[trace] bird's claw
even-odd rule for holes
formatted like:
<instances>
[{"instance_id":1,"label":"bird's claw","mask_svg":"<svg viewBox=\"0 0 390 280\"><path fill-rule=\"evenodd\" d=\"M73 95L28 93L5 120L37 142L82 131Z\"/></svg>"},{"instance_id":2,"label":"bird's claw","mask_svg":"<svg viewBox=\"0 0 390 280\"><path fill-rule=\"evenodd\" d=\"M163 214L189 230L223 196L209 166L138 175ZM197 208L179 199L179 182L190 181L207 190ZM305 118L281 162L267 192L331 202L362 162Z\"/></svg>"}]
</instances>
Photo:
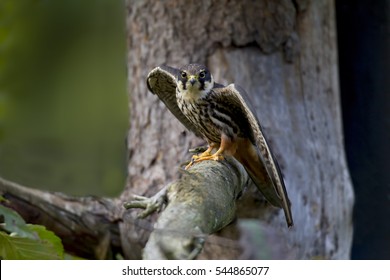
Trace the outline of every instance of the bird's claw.
<instances>
[{"instance_id":1,"label":"bird's claw","mask_svg":"<svg viewBox=\"0 0 390 280\"><path fill-rule=\"evenodd\" d=\"M225 159L224 158L223 155L219 154L213 154L215 155L206 156L199 159L195 160L195 162L207 160L221 161Z\"/></svg>"},{"instance_id":2,"label":"bird's claw","mask_svg":"<svg viewBox=\"0 0 390 280\"><path fill-rule=\"evenodd\" d=\"M185 166L185 170L188 170L195 162L194 158L192 158L190 162Z\"/></svg>"},{"instance_id":3,"label":"bird's claw","mask_svg":"<svg viewBox=\"0 0 390 280\"><path fill-rule=\"evenodd\" d=\"M196 163L207 160L221 161L225 159L224 158L223 155L219 154L213 154L213 155L208 152L208 155L204 155L206 152L198 156L193 156L190 163L185 167L185 170L187 170L195 163Z\"/></svg>"},{"instance_id":4,"label":"bird's claw","mask_svg":"<svg viewBox=\"0 0 390 280\"><path fill-rule=\"evenodd\" d=\"M202 158L211 156L212 155L209 150L206 150L206 151L198 155L193 155L192 157L192 161L195 161Z\"/></svg>"}]
</instances>

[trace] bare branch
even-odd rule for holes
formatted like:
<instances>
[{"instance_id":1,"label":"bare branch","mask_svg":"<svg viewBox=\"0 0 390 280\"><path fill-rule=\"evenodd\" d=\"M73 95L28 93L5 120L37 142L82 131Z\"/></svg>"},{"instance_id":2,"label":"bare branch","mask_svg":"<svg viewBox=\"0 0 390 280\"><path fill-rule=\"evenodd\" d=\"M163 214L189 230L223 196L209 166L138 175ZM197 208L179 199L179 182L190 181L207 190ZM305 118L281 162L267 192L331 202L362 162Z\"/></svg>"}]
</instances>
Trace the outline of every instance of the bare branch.
<instances>
[{"instance_id":1,"label":"bare branch","mask_svg":"<svg viewBox=\"0 0 390 280\"><path fill-rule=\"evenodd\" d=\"M118 222L119 221L115 205L118 203L111 199L91 197L83 197L77 198L65 195L61 193L53 193L30 188L6 180L0 177L0 194L8 200L2 203L8 207L15 209L27 222L41 224L53 231L61 238L66 250L86 258L95 258L102 259L107 258L112 251L120 250L120 244Z\"/></svg>"}]
</instances>

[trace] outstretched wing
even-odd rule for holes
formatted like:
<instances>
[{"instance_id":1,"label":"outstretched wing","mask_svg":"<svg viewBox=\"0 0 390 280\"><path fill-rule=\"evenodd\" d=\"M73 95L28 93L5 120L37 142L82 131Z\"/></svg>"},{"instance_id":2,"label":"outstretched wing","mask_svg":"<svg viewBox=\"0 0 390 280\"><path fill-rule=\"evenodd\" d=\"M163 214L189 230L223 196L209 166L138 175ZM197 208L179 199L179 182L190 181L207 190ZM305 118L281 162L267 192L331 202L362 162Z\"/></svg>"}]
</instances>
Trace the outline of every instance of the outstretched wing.
<instances>
[{"instance_id":1,"label":"outstretched wing","mask_svg":"<svg viewBox=\"0 0 390 280\"><path fill-rule=\"evenodd\" d=\"M277 162L270 149L259 122L248 105L245 101L243 97L248 98L244 90L233 84L222 88L215 88L214 90L217 100L219 97L222 101L228 99L237 107L236 113L245 117L249 124L245 124L250 130L248 136L251 140L255 144L256 148L252 147L246 148L247 144L242 146L244 155L240 155L248 158L241 158L241 160L248 173L256 185L266 198L270 202L275 206L283 208L286 218L287 224L292 227L293 221L290 206L290 204L282 175ZM264 183L265 172L267 173L269 178L272 183L272 186Z\"/></svg>"},{"instance_id":2,"label":"outstretched wing","mask_svg":"<svg viewBox=\"0 0 390 280\"><path fill-rule=\"evenodd\" d=\"M194 133L198 136L201 136L197 129L188 119L181 111L177 104L176 97L176 87L177 85L176 78L180 70L164 65L162 65L155 68L148 74L147 79L147 86L150 91L154 94L156 94L159 98L166 106L171 112L186 128Z\"/></svg>"}]
</instances>

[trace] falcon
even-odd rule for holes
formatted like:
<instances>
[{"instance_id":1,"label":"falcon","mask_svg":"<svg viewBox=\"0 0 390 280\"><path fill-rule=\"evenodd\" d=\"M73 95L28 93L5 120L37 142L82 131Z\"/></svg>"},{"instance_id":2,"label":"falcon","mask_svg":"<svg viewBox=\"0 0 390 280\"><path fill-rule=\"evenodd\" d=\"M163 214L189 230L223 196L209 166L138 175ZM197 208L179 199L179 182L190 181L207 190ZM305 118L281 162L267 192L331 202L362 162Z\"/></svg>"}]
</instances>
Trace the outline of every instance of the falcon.
<instances>
[{"instance_id":1,"label":"falcon","mask_svg":"<svg viewBox=\"0 0 390 280\"><path fill-rule=\"evenodd\" d=\"M243 98L246 94L243 89L233 84L225 86L214 82L213 76L205 66L198 64L189 64L179 69L163 65L155 68L147 75L147 88L159 97L178 120L189 130L193 132L198 136L204 138L208 143L208 149L199 155L193 156L191 163L187 165L186 170L194 163L206 160L223 160L224 155L232 156L241 163L258 189L271 204L283 209L288 227L293 226L293 221L290 203L281 172L277 162L270 149L258 120ZM217 149L216 153L212 154L213 149Z\"/></svg>"}]
</instances>

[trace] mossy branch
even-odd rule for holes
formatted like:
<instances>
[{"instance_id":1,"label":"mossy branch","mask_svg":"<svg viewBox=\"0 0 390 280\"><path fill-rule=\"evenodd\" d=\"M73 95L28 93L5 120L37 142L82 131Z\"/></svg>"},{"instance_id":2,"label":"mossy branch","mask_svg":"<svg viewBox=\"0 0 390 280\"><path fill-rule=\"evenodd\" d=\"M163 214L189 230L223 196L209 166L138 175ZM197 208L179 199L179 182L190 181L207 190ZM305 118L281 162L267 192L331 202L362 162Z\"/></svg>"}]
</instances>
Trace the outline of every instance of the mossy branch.
<instances>
[{"instance_id":1,"label":"mossy branch","mask_svg":"<svg viewBox=\"0 0 390 280\"><path fill-rule=\"evenodd\" d=\"M166 207L162 210L142 254L144 259L194 259L202 249L204 240L206 236L221 229L230 223L235 218L236 200L242 192L248 181L248 176L242 165L232 158L222 161L204 161L194 165L187 171L182 171L181 178L167 185L153 197L147 198L136 196L134 200L124 204L125 208L140 208L147 209L138 216L144 217L161 208L165 202Z\"/></svg>"}]
</instances>

